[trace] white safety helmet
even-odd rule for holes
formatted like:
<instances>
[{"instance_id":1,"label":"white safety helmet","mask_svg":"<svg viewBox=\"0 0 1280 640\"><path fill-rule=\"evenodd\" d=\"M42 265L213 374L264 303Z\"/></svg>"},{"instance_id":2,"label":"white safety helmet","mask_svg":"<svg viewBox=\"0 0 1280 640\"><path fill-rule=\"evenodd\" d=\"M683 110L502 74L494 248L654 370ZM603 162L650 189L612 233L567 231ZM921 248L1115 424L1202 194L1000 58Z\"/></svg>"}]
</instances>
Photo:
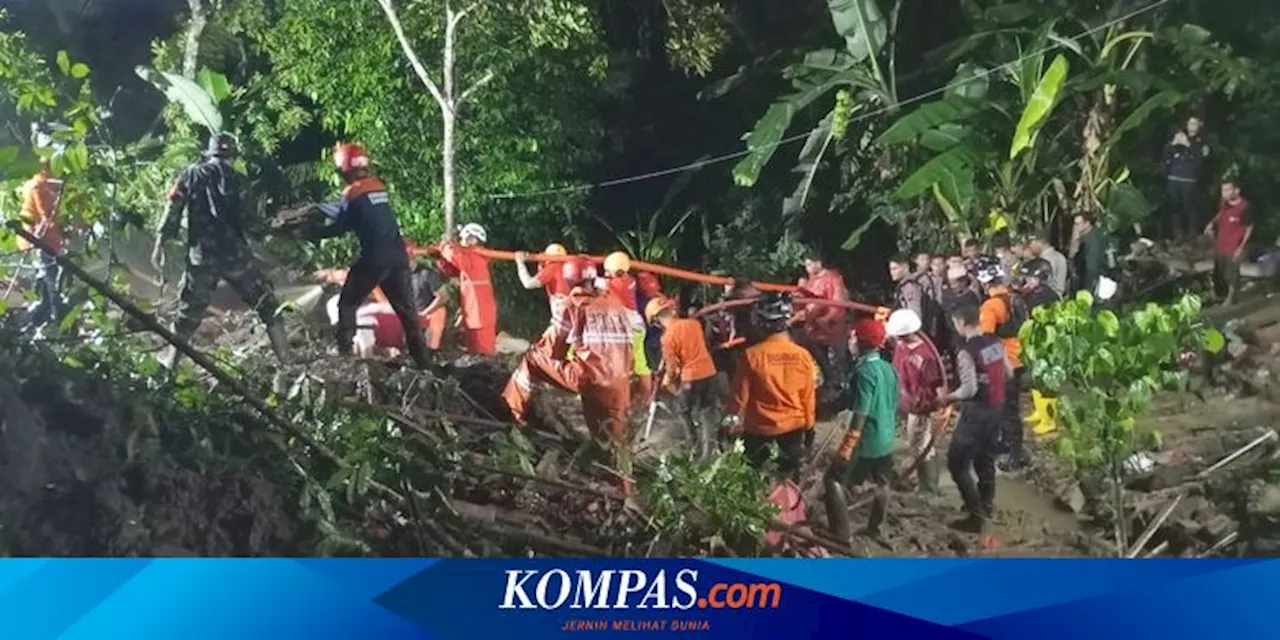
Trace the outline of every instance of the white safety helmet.
<instances>
[{"instance_id":1,"label":"white safety helmet","mask_svg":"<svg viewBox=\"0 0 1280 640\"><path fill-rule=\"evenodd\" d=\"M482 243L487 242L487 233L483 226L476 223L468 223L459 229L459 237L464 240L469 237L473 237Z\"/></svg>"},{"instance_id":2,"label":"white safety helmet","mask_svg":"<svg viewBox=\"0 0 1280 640\"><path fill-rule=\"evenodd\" d=\"M922 321L918 314L909 309L900 309L892 312L886 324L886 332L888 336L897 338L912 334L920 331L922 327Z\"/></svg>"},{"instance_id":3,"label":"white safety helmet","mask_svg":"<svg viewBox=\"0 0 1280 640\"><path fill-rule=\"evenodd\" d=\"M1117 292L1118 286L1115 281L1105 276L1100 276L1096 291L1098 299L1105 301L1110 300Z\"/></svg>"}]
</instances>

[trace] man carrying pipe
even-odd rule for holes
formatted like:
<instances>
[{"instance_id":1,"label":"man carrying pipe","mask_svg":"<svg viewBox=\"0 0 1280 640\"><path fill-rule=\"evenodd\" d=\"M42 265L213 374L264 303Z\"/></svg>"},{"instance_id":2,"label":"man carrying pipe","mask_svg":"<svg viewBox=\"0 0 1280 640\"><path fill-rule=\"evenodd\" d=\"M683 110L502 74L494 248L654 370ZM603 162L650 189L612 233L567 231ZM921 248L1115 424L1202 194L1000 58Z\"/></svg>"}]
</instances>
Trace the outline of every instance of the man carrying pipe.
<instances>
[{"instance_id":1,"label":"man carrying pipe","mask_svg":"<svg viewBox=\"0 0 1280 640\"><path fill-rule=\"evenodd\" d=\"M607 289L613 295L634 315L640 329L632 336L634 372L637 382L633 398L637 403L652 400L654 389L651 370L648 365L644 346L645 336L644 325L639 314L641 310L638 304L638 290L636 280L630 275L631 261L627 254L619 251L607 255L604 264L604 275L607 280Z\"/></svg>"},{"instance_id":2,"label":"man carrying pipe","mask_svg":"<svg viewBox=\"0 0 1280 640\"><path fill-rule=\"evenodd\" d=\"M461 312L466 348L470 353L483 356L493 356L496 352L497 324L497 308L489 268L489 263L482 246L487 240L487 231L480 224L468 223L459 230L459 242L446 242L440 247L441 257L459 271Z\"/></svg>"},{"instance_id":3,"label":"man carrying pipe","mask_svg":"<svg viewBox=\"0 0 1280 640\"><path fill-rule=\"evenodd\" d=\"M266 326L272 350L281 361L288 361L288 344L273 287L257 265L246 235L241 184L233 163L239 151L235 136L224 132L211 136L204 160L186 168L170 190L167 210L159 229L151 257L153 267L163 274L164 262L164 244L179 233L185 212L187 220L187 256L179 309L171 331L181 340L188 341L198 328L220 280L226 280L247 304L254 308ZM161 359L162 364L172 369L179 353L171 346Z\"/></svg>"},{"instance_id":4,"label":"man carrying pipe","mask_svg":"<svg viewBox=\"0 0 1280 640\"><path fill-rule=\"evenodd\" d=\"M643 328L637 325L638 316L630 312L617 298L598 286L595 266L585 259L567 261L562 267L565 280L573 286L566 312L567 318L553 341L541 341L527 351L502 394L517 424L525 424L534 382L543 382L580 396L585 420L593 434L608 441L620 479L620 488L629 495L633 490L630 443L627 420L631 402L630 380L633 367L632 335ZM567 359L568 346L573 348L573 360Z\"/></svg>"},{"instance_id":5,"label":"man carrying pipe","mask_svg":"<svg viewBox=\"0 0 1280 640\"><path fill-rule=\"evenodd\" d=\"M745 349L735 371L722 425L723 432L730 437L741 436L749 459L755 466L763 465L770 457L770 445L777 444L779 452L778 469L785 475L794 476L799 473L812 439L816 420L816 394L818 367L809 351L794 342L789 335L788 326L792 317L792 302L790 296L783 294L765 294L754 303L752 321L760 340Z\"/></svg>"},{"instance_id":6,"label":"man carrying pipe","mask_svg":"<svg viewBox=\"0 0 1280 640\"><path fill-rule=\"evenodd\" d=\"M562 263L554 262L548 262L541 265L536 274L531 274L528 265L529 255L525 252L516 252L515 259L518 277L523 287L527 290L545 289L554 317L556 304L569 294L570 288L562 276ZM552 243L545 248L542 255L560 257L567 256L567 250L562 244Z\"/></svg>"},{"instance_id":7,"label":"man carrying pipe","mask_svg":"<svg viewBox=\"0 0 1280 640\"><path fill-rule=\"evenodd\" d=\"M811 350L820 364L825 382L823 387L842 392L848 360L845 344L848 328L845 310L837 306L809 304L802 308L792 321L803 329L805 346ZM799 290L808 297L834 301L847 301L849 297L843 278L838 272L826 266L820 254L811 251L804 259L805 276L798 281Z\"/></svg>"}]
</instances>

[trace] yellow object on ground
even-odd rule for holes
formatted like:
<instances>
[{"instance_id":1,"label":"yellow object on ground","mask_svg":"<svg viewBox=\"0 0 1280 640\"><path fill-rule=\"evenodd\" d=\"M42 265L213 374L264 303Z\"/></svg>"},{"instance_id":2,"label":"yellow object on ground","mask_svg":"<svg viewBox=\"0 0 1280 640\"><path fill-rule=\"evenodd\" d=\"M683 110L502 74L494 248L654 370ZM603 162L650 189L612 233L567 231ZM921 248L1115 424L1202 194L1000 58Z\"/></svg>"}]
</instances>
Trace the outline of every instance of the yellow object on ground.
<instances>
[{"instance_id":1,"label":"yellow object on ground","mask_svg":"<svg viewBox=\"0 0 1280 640\"><path fill-rule=\"evenodd\" d=\"M1031 428L1033 433L1037 435L1046 435L1056 430L1056 398L1046 397L1038 390L1032 389L1032 396L1034 412L1024 419L1024 423Z\"/></svg>"}]
</instances>

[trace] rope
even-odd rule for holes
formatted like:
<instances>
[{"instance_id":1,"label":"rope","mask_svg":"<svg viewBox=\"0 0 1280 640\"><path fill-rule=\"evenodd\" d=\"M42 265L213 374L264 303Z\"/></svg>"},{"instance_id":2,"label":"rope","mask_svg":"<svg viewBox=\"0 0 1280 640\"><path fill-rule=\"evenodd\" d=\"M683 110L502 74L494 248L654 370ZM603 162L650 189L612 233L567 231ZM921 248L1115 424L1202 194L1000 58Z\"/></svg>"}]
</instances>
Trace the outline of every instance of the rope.
<instances>
[{"instance_id":1,"label":"rope","mask_svg":"<svg viewBox=\"0 0 1280 640\"><path fill-rule=\"evenodd\" d=\"M808 132L783 138L777 142L709 158L678 166L636 175L607 180L602 182L544 189L518 193L507 192L485 195L491 199L502 200L540 197L544 196L587 191L648 180L737 159L765 149L776 148L807 139L817 128ZM905 106L925 100L1015 66L1026 60L1061 48L1063 44L1055 43L1046 48L1026 54L1013 60L955 82L912 96L904 100L850 118L850 123L859 122L900 109ZM1168 4L1171 0L1158 0L1119 17L1082 31L1070 39L1077 39L1094 34Z\"/></svg>"}]
</instances>

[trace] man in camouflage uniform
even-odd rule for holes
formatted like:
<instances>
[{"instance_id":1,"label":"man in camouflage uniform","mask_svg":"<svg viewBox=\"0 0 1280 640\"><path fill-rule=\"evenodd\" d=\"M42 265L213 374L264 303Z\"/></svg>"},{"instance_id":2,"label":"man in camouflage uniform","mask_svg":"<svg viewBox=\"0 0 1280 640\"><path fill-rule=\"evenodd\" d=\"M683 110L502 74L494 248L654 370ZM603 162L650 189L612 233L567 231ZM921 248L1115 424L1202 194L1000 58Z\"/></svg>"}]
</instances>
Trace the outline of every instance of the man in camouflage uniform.
<instances>
[{"instance_id":1,"label":"man in camouflage uniform","mask_svg":"<svg viewBox=\"0 0 1280 640\"><path fill-rule=\"evenodd\" d=\"M187 217L187 260L178 314L171 330L182 340L190 339L197 329L220 281L225 279L244 301L256 310L266 326L273 351L281 361L286 361L288 345L282 324L277 314L278 304L271 284L257 265L246 236L240 179L232 164L238 152L236 138L227 132L212 135L204 160L185 168L170 191L168 209L159 230L152 256L153 265L162 270L164 259L163 244L178 234L184 211ZM176 349L171 348L162 361L171 368L177 356Z\"/></svg>"}]
</instances>

